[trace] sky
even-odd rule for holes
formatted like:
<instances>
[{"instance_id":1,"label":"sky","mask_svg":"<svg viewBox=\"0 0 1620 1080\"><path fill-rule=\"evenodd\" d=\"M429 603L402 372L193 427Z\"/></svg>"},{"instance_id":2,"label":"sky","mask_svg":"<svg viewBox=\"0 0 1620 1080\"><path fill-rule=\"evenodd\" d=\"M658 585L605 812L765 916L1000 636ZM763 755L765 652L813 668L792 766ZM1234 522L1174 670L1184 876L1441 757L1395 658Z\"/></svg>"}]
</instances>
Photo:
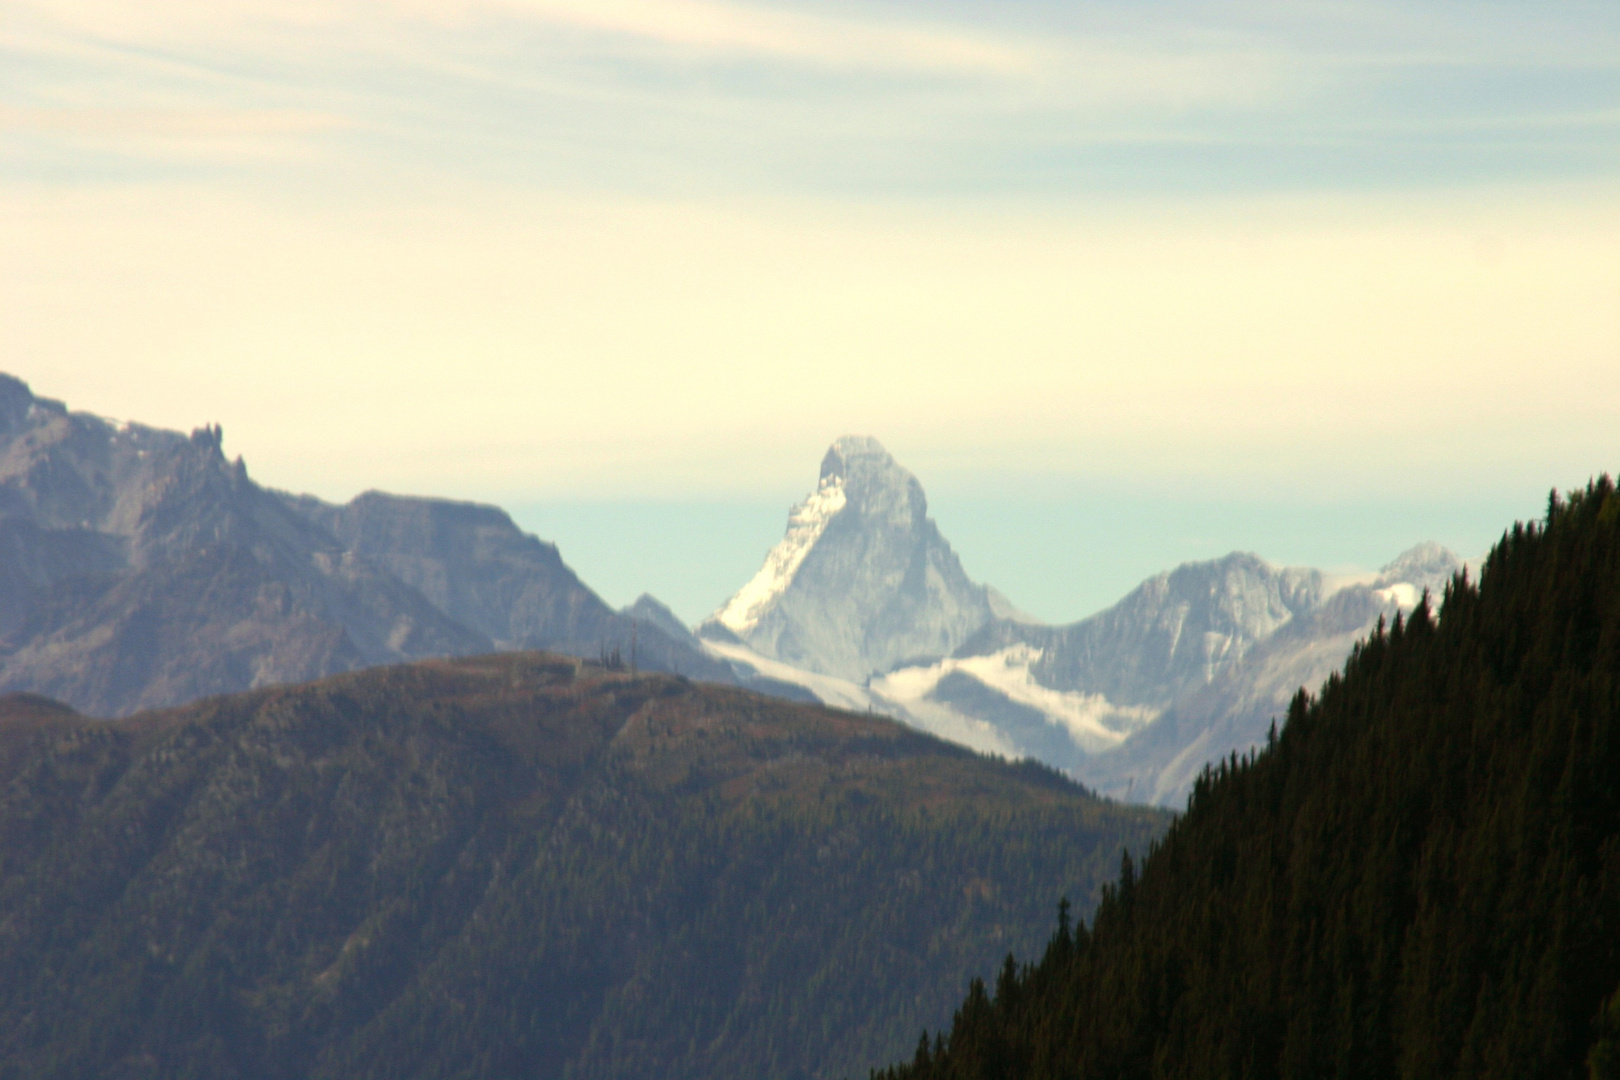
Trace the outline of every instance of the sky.
<instances>
[{"instance_id":1,"label":"sky","mask_svg":"<svg viewBox=\"0 0 1620 1080\"><path fill-rule=\"evenodd\" d=\"M1537 515L1548 493L1620 464L1620 5L1604 2L1154 2L1026 0L844 3L683 0L0 0L0 367L75 408L184 430L215 421L261 482L342 500L368 488L494 501L547 540L614 604L650 590L696 622L751 576L837 435L875 434L924 482L934 515L972 573L1043 619L1075 620L1174 563L1244 548L1280 563L1371 569L1425 538L1477 555L1513 520Z\"/></svg>"}]
</instances>

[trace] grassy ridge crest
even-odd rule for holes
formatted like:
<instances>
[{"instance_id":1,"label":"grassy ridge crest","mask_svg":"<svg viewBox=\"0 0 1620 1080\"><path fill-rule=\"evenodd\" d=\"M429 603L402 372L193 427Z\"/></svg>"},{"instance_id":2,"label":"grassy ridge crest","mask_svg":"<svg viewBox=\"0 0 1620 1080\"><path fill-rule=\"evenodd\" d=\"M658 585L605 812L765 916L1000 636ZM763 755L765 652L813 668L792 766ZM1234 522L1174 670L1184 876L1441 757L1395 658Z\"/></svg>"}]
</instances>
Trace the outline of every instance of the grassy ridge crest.
<instances>
[{"instance_id":1,"label":"grassy ridge crest","mask_svg":"<svg viewBox=\"0 0 1620 1080\"><path fill-rule=\"evenodd\" d=\"M1164 814L1100 802L1048 770L985 759L888 721L531 652L360 671L113 721L87 719L36 698L0 703L0 1077L198 1077L264 1080L315 1077L800 1077L845 1075L902 1049L919 1025L942 1022L970 973L1038 942L1059 894L1094 898L1124 844L1142 846L1168 822Z\"/></svg>"}]
</instances>

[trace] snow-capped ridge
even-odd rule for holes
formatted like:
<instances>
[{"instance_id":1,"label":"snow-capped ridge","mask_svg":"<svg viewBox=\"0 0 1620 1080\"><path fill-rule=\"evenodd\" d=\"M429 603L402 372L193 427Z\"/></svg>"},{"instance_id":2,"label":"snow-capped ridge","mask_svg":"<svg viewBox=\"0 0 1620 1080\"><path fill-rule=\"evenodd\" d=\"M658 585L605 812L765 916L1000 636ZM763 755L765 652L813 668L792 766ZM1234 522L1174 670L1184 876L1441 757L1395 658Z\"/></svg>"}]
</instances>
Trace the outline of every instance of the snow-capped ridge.
<instances>
[{"instance_id":1,"label":"snow-capped ridge","mask_svg":"<svg viewBox=\"0 0 1620 1080\"><path fill-rule=\"evenodd\" d=\"M767 610L788 589L805 558L825 531L829 522L846 506L843 478L835 473L829 474L824 471L817 490L791 510L786 535L769 552L761 569L712 618L736 634L743 635L754 628Z\"/></svg>"},{"instance_id":2,"label":"snow-capped ridge","mask_svg":"<svg viewBox=\"0 0 1620 1080\"><path fill-rule=\"evenodd\" d=\"M1437 543L1416 544L1376 571L1335 572L1277 564L1248 551L1181 565L1146 579L1117 603L1075 623L1051 626L1021 612L995 590L970 580L930 517L921 484L871 436L845 436L833 442L822 459L817 487L790 515L787 532L752 579L700 630L706 651L746 675L791 684L836 707L878 712L983 752L1041 760L1114 797L1177 804L1205 762L1256 745L1299 687L1318 687L1379 618L1414 609L1426 592L1436 599L1465 562Z\"/></svg>"}]
</instances>

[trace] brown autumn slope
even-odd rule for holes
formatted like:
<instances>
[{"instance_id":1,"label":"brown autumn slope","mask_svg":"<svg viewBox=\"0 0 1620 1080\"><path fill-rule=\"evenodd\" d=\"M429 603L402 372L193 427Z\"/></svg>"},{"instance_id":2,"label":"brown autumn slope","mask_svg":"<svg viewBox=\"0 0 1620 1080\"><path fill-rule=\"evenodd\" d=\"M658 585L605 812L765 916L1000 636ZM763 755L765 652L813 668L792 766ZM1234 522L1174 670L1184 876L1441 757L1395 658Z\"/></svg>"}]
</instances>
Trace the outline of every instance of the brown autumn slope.
<instances>
[{"instance_id":1,"label":"brown autumn slope","mask_svg":"<svg viewBox=\"0 0 1620 1080\"><path fill-rule=\"evenodd\" d=\"M799 1077L861 1074L943 1021L969 978L1043 938L1063 894L1086 910L1126 844L1139 851L1168 821L1156 811L1099 802L1048 770L988 760L879 718L839 713L661 675L634 676L533 652L375 669L113 721L87 720L30 697L0 704L0 1077Z\"/></svg>"}]
</instances>

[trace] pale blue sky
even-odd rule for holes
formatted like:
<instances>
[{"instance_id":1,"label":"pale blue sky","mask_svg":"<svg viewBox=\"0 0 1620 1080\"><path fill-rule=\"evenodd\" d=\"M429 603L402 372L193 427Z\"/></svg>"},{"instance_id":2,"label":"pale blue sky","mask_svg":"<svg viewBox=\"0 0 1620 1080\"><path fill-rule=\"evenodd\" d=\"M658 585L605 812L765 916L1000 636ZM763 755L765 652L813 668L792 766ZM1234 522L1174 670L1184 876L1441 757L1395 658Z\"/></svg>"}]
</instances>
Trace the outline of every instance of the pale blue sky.
<instances>
[{"instance_id":1,"label":"pale blue sky","mask_svg":"<svg viewBox=\"0 0 1620 1080\"><path fill-rule=\"evenodd\" d=\"M1546 490L1615 466L1620 397L1620 11L1617 3L1127 2L771 3L748 0L9 0L0 11L0 365L80 408L182 428L216 420L263 480L340 499L370 487L493 500L523 513L615 601L648 587L694 618L750 575L833 437L876 434L922 478L970 569L1048 618L1085 615L1167 561L1249 547L1276 561L1373 565L1420 538L1471 546L1538 507ZM624 548L622 520L680 550Z\"/></svg>"},{"instance_id":2,"label":"pale blue sky","mask_svg":"<svg viewBox=\"0 0 1620 1080\"><path fill-rule=\"evenodd\" d=\"M1186 561L1219 557L1233 550L1252 550L1277 563L1343 570L1376 569L1421 539L1435 539L1468 558L1483 554L1511 521L1539 515L1547 492L1527 489L1458 498L1437 485L1422 492L1393 492L1382 498L1312 500L1200 499L1187 493L1144 492L1096 487L1041 497L1009 497L947 489L931 493L931 511L972 577L993 585L1028 613L1054 623L1072 622L1111 605L1143 579ZM526 529L554 538L573 567L616 607L650 590L694 626L717 609L783 534L787 506L767 501L671 502L564 500L511 506L514 516Z\"/></svg>"}]
</instances>

